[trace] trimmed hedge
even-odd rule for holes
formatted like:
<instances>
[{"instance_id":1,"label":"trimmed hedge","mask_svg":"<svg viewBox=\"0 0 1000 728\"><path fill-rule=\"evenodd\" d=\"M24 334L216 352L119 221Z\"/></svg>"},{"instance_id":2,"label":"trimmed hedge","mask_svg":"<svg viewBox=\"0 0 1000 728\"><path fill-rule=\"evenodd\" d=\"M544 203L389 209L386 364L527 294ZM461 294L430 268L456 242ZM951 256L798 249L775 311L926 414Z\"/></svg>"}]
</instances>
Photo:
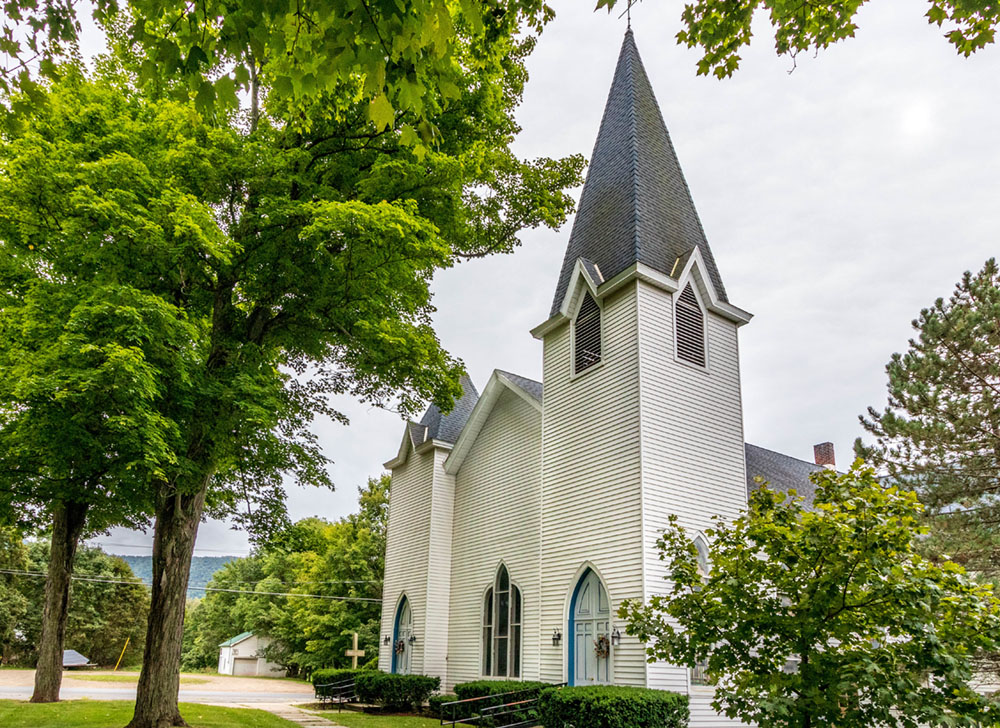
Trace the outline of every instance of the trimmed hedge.
<instances>
[{"instance_id":1,"label":"trimmed hedge","mask_svg":"<svg viewBox=\"0 0 1000 728\"><path fill-rule=\"evenodd\" d=\"M339 683L351 679L356 679L359 674L373 671L365 669L320 669L313 672L310 679L313 685Z\"/></svg>"},{"instance_id":2,"label":"trimmed hedge","mask_svg":"<svg viewBox=\"0 0 1000 728\"><path fill-rule=\"evenodd\" d=\"M432 716L438 718L444 717L441 712L441 707L444 703L453 702L459 700L458 696L453 694L439 694L430 696L428 701L429 705L429 711ZM456 715L456 717L467 717L465 716L460 716Z\"/></svg>"},{"instance_id":3,"label":"trimmed hedge","mask_svg":"<svg viewBox=\"0 0 1000 728\"><path fill-rule=\"evenodd\" d=\"M533 691L537 692L552 687L552 683L531 681L509 680L478 680L459 684L454 687L458 700L464 700L514 692ZM453 709L449 709L447 718L451 718L453 712L456 719L471 718L484 708L493 707L504 703L506 699L496 698L492 700L480 700L468 705L457 706ZM518 717L518 720L524 720L530 717L534 717L534 710L529 713L519 713L508 716L510 718ZM533 695L524 695L525 699Z\"/></svg>"},{"instance_id":4,"label":"trimmed hedge","mask_svg":"<svg viewBox=\"0 0 1000 728\"><path fill-rule=\"evenodd\" d=\"M456 684L454 690L459 699L463 700L497 694L552 687L552 683L530 681L508 680L479 680L464 683Z\"/></svg>"},{"instance_id":5,"label":"trimmed hedge","mask_svg":"<svg viewBox=\"0 0 1000 728\"><path fill-rule=\"evenodd\" d=\"M355 680L356 690L361 702L377 705L386 710L399 711L406 711L420 708L428 699L433 691L440 687L440 678L421 675L384 673L376 671L360 671Z\"/></svg>"},{"instance_id":6,"label":"trimmed hedge","mask_svg":"<svg viewBox=\"0 0 1000 728\"><path fill-rule=\"evenodd\" d=\"M646 688L615 686L580 686L546 690L541 693L539 703L539 718L543 728L563 728L567 725L582 726L589 728L682 728L687 726L689 713L687 696L671 692Z\"/></svg>"}]
</instances>

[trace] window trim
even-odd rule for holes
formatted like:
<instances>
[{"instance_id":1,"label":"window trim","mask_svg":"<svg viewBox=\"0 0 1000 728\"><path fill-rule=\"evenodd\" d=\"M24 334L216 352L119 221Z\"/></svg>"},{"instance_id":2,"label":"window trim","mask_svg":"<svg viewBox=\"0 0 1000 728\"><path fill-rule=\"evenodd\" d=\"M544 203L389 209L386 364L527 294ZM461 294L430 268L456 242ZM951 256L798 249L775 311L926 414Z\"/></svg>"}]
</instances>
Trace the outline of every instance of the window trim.
<instances>
[{"instance_id":1,"label":"window trim","mask_svg":"<svg viewBox=\"0 0 1000 728\"><path fill-rule=\"evenodd\" d=\"M479 674L481 679L496 680L522 679L524 660L524 594L520 584L511 577L510 570L502 560L494 571L493 579L481 593L481 607L479 641L480 645ZM497 590L501 568L507 571L508 592L507 669L505 676L496 674L496 626L498 617L497 612ZM517 674L512 674L514 643L513 637L514 627L518 628L517 650L518 664ZM513 618L515 601L514 595L516 589L520 606L520 611L515 622ZM490 625L486 625L487 611L487 597L489 597L492 610L492 619ZM490 628L489 648L487 648L485 629ZM490 672L485 671L487 658L490 662Z\"/></svg>"},{"instance_id":2,"label":"window trim","mask_svg":"<svg viewBox=\"0 0 1000 728\"><path fill-rule=\"evenodd\" d=\"M570 380L574 380L600 368L604 366L606 359L606 347L604 317L604 304L589 287L585 286L575 305L575 309L570 320ZM600 358L594 363L579 371L576 368L577 321L585 299L589 296L597 306L600 344Z\"/></svg>"},{"instance_id":3,"label":"window trim","mask_svg":"<svg viewBox=\"0 0 1000 728\"><path fill-rule=\"evenodd\" d=\"M709 322L708 313L699 286L693 277L689 277L678 284L677 290L671 295L671 308L673 336L673 353L675 361L699 371L709 372L711 363L709 345L708 326ZM689 285L690 286L702 315L702 332L704 359L704 365L699 365L680 356L677 308L680 298Z\"/></svg>"}]
</instances>

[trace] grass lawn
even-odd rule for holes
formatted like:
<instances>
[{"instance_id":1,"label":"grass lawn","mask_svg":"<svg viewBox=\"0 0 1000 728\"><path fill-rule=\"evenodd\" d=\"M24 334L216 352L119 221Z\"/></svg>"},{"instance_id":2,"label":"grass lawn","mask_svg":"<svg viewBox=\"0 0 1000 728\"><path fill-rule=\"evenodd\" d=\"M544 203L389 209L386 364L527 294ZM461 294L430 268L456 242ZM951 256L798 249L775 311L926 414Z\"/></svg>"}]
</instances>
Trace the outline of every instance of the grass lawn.
<instances>
[{"instance_id":1,"label":"grass lawn","mask_svg":"<svg viewBox=\"0 0 1000 728\"><path fill-rule=\"evenodd\" d=\"M100 701L74 700L51 704L34 704L18 701L0 700L0 725L4 728L96 728L121 728L127 724L133 715L133 703L129 701ZM181 704L181 713L193 728L295 728L295 724L266 712L258 710L226 708L217 706L189 704Z\"/></svg>"},{"instance_id":2,"label":"grass lawn","mask_svg":"<svg viewBox=\"0 0 1000 728\"><path fill-rule=\"evenodd\" d=\"M98 674L76 673L64 673L64 677L69 679L78 680L100 682L127 683L136 683L139 678L139 674ZM181 684L202 684L210 682L207 678L191 677L181 676L180 681Z\"/></svg>"},{"instance_id":3,"label":"grass lawn","mask_svg":"<svg viewBox=\"0 0 1000 728\"><path fill-rule=\"evenodd\" d=\"M382 715L370 714L349 710L338 711L329 709L315 712L332 722L348 728L440 728L440 721L437 719L405 715Z\"/></svg>"}]
</instances>

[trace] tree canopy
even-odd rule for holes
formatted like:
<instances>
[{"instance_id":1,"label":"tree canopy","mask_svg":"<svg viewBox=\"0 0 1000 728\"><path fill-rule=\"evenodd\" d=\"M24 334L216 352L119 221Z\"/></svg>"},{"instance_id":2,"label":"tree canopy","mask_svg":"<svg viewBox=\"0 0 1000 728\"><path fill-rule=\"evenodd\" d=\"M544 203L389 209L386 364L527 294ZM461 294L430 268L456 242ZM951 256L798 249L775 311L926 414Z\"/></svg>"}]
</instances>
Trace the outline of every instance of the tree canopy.
<instances>
[{"instance_id":1,"label":"tree canopy","mask_svg":"<svg viewBox=\"0 0 1000 728\"><path fill-rule=\"evenodd\" d=\"M122 664L135 665L140 656L149 600L148 588L139 582L123 560L94 547L83 547L77 552L73 596L67 619L66 647L81 652L97 665L114 665L129 641ZM0 569L23 572L28 574L0 574L0 661L23 666L34 666L42 629L42 615L45 599L44 579L40 578L47 568L49 547L46 542L34 540L25 543L14 529L0 529Z\"/></svg>"},{"instance_id":2,"label":"tree canopy","mask_svg":"<svg viewBox=\"0 0 1000 728\"><path fill-rule=\"evenodd\" d=\"M1000 641L1000 607L990 587L977 584L955 563L934 564L918 553L922 508L914 492L880 483L872 469L858 462L846 475L827 470L814 474L815 502L807 505L801 495L778 493L763 485L752 493L747 511L730 524L720 520L706 535L711 540L709 574L703 575L694 543L674 519L658 543L666 569L664 593L643 604L626 601L619 614L628 621L628 632L647 642L647 658L693 667L702 662L715 688L714 708L751 724L793 728L826 725L863 728L971 725L996 722L995 706L970 686L976 652L995 649Z\"/></svg>"},{"instance_id":3,"label":"tree canopy","mask_svg":"<svg viewBox=\"0 0 1000 728\"><path fill-rule=\"evenodd\" d=\"M861 422L876 441L868 446L859 439L855 447L860 455L886 470L890 479L916 491L927 508L926 515L931 534L923 547L934 556L944 554L974 572L993 578L1000 577L1000 504L996 497L1000 489L1000 270L993 258L976 274L966 272L949 299L939 298L911 323L917 334L904 354L895 353L887 366L888 406L881 411L871 408Z\"/></svg>"},{"instance_id":4,"label":"tree canopy","mask_svg":"<svg viewBox=\"0 0 1000 728\"><path fill-rule=\"evenodd\" d=\"M751 43L753 19L759 15L767 15L774 33L774 47L777 54L795 58L799 53L821 50L855 35L858 29L857 16L865 0L805 3L794 0L694 0L685 4L680 18L684 27L675 35L678 42L703 53L697 64L697 74L728 78L739 68L741 51ZM1000 22L1000 7L986 0L931 0L925 16L929 23L944 29L944 36L961 55L968 56L994 42L997 27ZM618 5L637 0L597 0L597 8L606 7L609 12Z\"/></svg>"},{"instance_id":5,"label":"tree canopy","mask_svg":"<svg viewBox=\"0 0 1000 728\"><path fill-rule=\"evenodd\" d=\"M211 592L193 605L186 620L183 663L186 670L217 665L219 643L246 630L272 638L267 657L300 675L318 668L347 666L350 660L343 654L352 644L351 634L359 633L359 647L375 657L378 651L386 528L388 513L389 476L385 475L360 488L360 510L332 524L315 518L302 520L256 550L252 556L227 563L213 578L210 587L234 590ZM287 593L294 596L274 596Z\"/></svg>"}]
</instances>

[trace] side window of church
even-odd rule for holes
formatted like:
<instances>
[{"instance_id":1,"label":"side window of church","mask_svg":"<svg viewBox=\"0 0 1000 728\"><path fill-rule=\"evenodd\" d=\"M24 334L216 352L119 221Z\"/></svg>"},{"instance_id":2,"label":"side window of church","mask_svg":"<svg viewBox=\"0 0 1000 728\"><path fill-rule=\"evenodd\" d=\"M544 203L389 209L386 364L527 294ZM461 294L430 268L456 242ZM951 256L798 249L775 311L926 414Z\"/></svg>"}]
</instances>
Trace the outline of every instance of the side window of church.
<instances>
[{"instance_id":1,"label":"side window of church","mask_svg":"<svg viewBox=\"0 0 1000 728\"><path fill-rule=\"evenodd\" d=\"M676 298L675 311L676 345L678 358L693 364L704 367L706 365L704 315L690 283L688 283L680 295Z\"/></svg>"},{"instance_id":2,"label":"side window of church","mask_svg":"<svg viewBox=\"0 0 1000 728\"><path fill-rule=\"evenodd\" d=\"M710 573L709 552L708 545L703 536L698 535L694 542L697 553L697 567L698 573L702 580L708 579ZM690 671L690 684L693 686L706 686L710 685L707 673L707 669L708 665L707 660L700 660Z\"/></svg>"},{"instance_id":3,"label":"side window of church","mask_svg":"<svg viewBox=\"0 0 1000 728\"><path fill-rule=\"evenodd\" d=\"M601 360L601 312L599 306L589 292L585 292L574 326L574 373L580 373Z\"/></svg>"},{"instance_id":4,"label":"side window of church","mask_svg":"<svg viewBox=\"0 0 1000 728\"><path fill-rule=\"evenodd\" d=\"M483 620L483 658L482 673L486 676L519 677L521 657L521 622L522 602L520 590L511 583L505 566L500 565L493 585L487 590L484 601Z\"/></svg>"}]
</instances>

